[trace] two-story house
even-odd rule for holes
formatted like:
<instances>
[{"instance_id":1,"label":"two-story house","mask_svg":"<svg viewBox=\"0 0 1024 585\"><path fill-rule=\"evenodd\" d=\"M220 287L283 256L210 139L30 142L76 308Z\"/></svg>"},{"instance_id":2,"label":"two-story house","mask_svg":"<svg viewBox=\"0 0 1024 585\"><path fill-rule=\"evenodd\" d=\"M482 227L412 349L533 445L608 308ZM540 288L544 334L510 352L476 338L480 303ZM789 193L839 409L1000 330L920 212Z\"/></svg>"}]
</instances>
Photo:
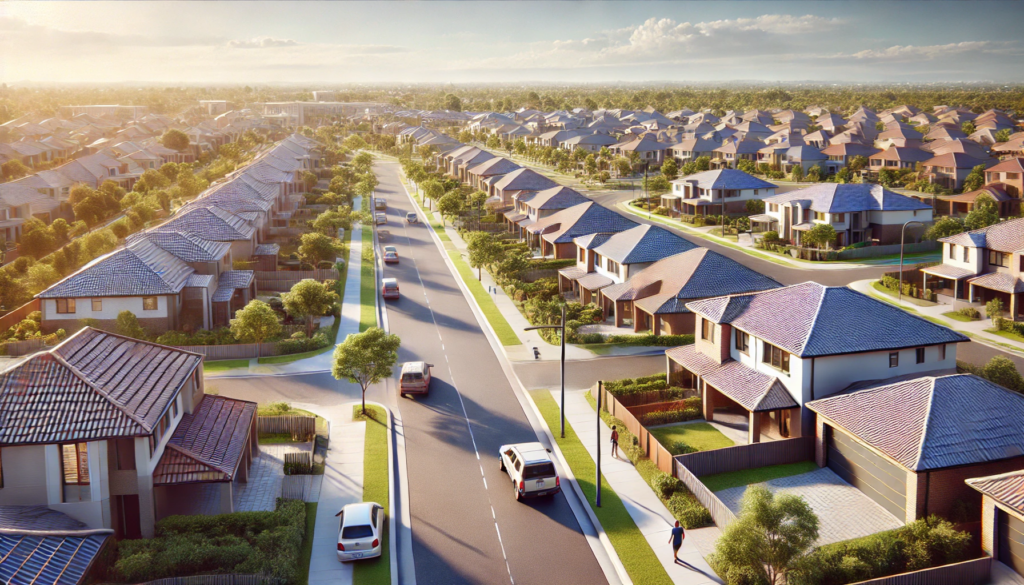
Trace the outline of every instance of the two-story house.
<instances>
[{"instance_id":1,"label":"two-story house","mask_svg":"<svg viewBox=\"0 0 1024 585\"><path fill-rule=\"evenodd\" d=\"M573 242L577 249L577 265L559 270L559 292L571 290L583 304L597 301L597 292L608 285L625 282L639 272L662 258L694 248L695 244L663 228L644 224L616 233L593 233L575 238Z\"/></svg>"},{"instance_id":2,"label":"two-story house","mask_svg":"<svg viewBox=\"0 0 1024 585\"><path fill-rule=\"evenodd\" d=\"M725 140L722 146L713 150L714 156L711 162L711 166L716 169L735 169L739 160L749 160L756 161L758 151L765 145L762 142L752 139L739 140L734 137Z\"/></svg>"},{"instance_id":3,"label":"two-story house","mask_svg":"<svg viewBox=\"0 0 1024 585\"><path fill-rule=\"evenodd\" d=\"M598 233L617 233L631 228L639 224L590 200L564 209L539 219L533 224L526 226L527 241L532 248L540 248L540 256L549 256L559 259L577 258L577 250L573 240L578 237Z\"/></svg>"},{"instance_id":4,"label":"two-story house","mask_svg":"<svg viewBox=\"0 0 1024 585\"><path fill-rule=\"evenodd\" d=\"M799 245L802 233L821 223L829 224L835 229L837 236L835 245L840 247L876 238L881 244L899 243L902 227L908 221L915 220L927 225L932 221L932 206L873 184L841 184L823 183L817 185L765 198L766 208L765 214L751 217L751 221L778 232L780 237Z\"/></svg>"},{"instance_id":5,"label":"two-story house","mask_svg":"<svg viewBox=\"0 0 1024 585\"><path fill-rule=\"evenodd\" d=\"M985 170L985 178L986 186L998 183L1003 184L1003 189L1009 197L1020 200L1024 191L1024 158L1015 157L1006 159Z\"/></svg>"},{"instance_id":6,"label":"two-story house","mask_svg":"<svg viewBox=\"0 0 1024 585\"><path fill-rule=\"evenodd\" d=\"M155 521L175 513L196 513L197 503L212 496L220 512L232 512L232 484L247 481L251 460L258 455L256 403L204 395L202 355L91 329L86 327L49 351L38 353L0 373L0 418L7 422L0 429L0 447L3 487L0 491L0 505L43 506L71 517L95 529L112 529L118 538L153 537Z\"/></svg>"},{"instance_id":7,"label":"two-story house","mask_svg":"<svg viewBox=\"0 0 1024 585\"><path fill-rule=\"evenodd\" d=\"M507 158L501 157L494 157L478 164L467 168L465 181L474 188L488 193L488 197L493 194L489 192L489 185L484 182L492 178L497 178L505 175L520 168L521 166Z\"/></svg>"},{"instance_id":8,"label":"two-story house","mask_svg":"<svg viewBox=\"0 0 1024 585\"><path fill-rule=\"evenodd\" d=\"M536 192L561 186L559 184L547 177L528 168L519 168L501 176L498 180L492 183L488 193L500 199L502 207L511 205L515 195L522 192Z\"/></svg>"},{"instance_id":9,"label":"two-story house","mask_svg":"<svg viewBox=\"0 0 1024 585\"><path fill-rule=\"evenodd\" d=\"M725 168L701 172L672 181L672 192L661 197L662 205L669 210L670 215L712 215L745 213L747 201L754 199L764 199L775 194L775 185L739 170Z\"/></svg>"},{"instance_id":10,"label":"two-story house","mask_svg":"<svg viewBox=\"0 0 1024 585\"><path fill-rule=\"evenodd\" d=\"M759 442L762 432L775 437L795 437L813 434L815 415L804 407L809 402L836 394L856 382L881 380L902 376L952 373L956 370L956 343L970 341L966 336L848 288L810 282L760 292L732 295L688 302L685 306L695 314L695 344L666 351L671 384L695 389L702 395L704 418L712 421L719 411L744 414L748 421L749 443Z\"/></svg>"},{"instance_id":11,"label":"two-story house","mask_svg":"<svg viewBox=\"0 0 1024 585\"><path fill-rule=\"evenodd\" d=\"M930 182L952 190L962 189L964 181L973 169L979 165L988 168L996 164L996 160L989 158L977 158L969 154L961 152L951 152L932 157L922 162L925 175Z\"/></svg>"},{"instance_id":12,"label":"two-story house","mask_svg":"<svg viewBox=\"0 0 1024 585\"><path fill-rule=\"evenodd\" d=\"M525 228L558 211L591 201L586 197L569 187L558 186L540 191L526 191L518 193L513 197L512 208L503 215L509 226L510 231L514 232L521 239L526 237Z\"/></svg>"}]
</instances>

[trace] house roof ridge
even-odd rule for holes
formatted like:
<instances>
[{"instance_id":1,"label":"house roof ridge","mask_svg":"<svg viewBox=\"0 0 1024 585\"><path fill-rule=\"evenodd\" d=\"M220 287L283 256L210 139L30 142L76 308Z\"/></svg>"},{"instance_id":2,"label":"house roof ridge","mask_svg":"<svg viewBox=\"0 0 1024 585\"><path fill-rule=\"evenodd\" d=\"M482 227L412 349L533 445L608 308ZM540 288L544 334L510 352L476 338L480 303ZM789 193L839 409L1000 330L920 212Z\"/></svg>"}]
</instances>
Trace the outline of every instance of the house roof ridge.
<instances>
[{"instance_id":1,"label":"house roof ridge","mask_svg":"<svg viewBox=\"0 0 1024 585\"><path fill-rule=\"evenodd\" d=\"M111 405L146 431L153 431L148 425L134 413L128 411L126 407L121 404L88 378L81 370L74 366L61 355L55 352L55 348L46 353L70 371L73 375L99 395L107 402Z\"/></svg>"},{"instance_id":2,"label":"house roof ridge","mask_svg":"<svg viewBox=\"0 0 1024 585\"><path fill-rule=\"evenodd\" d=\"M932 376L928 376L930 390L920 438L916 450L915 457L913 463L913 469L916 470L920 467L922 460L926 441L929 433L929 429L937 387L936 382L936 377Z\"/></svg>"}]
</instances>

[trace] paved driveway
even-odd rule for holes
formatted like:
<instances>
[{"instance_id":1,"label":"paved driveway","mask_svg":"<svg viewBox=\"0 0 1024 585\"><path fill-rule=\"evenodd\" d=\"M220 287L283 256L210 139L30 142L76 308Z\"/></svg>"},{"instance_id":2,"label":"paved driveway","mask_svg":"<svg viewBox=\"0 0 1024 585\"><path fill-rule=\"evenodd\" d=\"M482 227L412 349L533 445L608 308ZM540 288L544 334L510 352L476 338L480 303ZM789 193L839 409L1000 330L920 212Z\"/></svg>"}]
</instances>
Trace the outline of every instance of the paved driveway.
<instances>
[{"instance_id":1,"label":"paved driveway","mask_svg":"<svg viewBox=\"0 0 1024 585\"><path fill-rule=\"evenodd\" d=\"M898 519L856 488L847 483L828 468L822 468L811 472L772 480L762 483L773 493L795 494L804 498L819 518L819 537L817 545L823 545L860 537L902 526L903 522ZM739 513L741 499L748 486L743 486L720 491L715 494L735 513Z\"/></svg>"}]
</instances>

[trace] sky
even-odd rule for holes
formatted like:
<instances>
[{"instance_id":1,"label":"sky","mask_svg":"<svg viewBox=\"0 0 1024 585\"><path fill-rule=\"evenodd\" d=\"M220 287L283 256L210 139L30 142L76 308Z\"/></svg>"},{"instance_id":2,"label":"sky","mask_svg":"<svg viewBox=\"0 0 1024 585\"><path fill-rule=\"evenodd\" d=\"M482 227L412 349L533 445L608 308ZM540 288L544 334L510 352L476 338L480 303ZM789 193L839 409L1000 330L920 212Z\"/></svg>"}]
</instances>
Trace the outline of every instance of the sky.
<instances>
[{"instance_id":1,"label":"sky","mask_svg":"<svg viewBox=\"0 0 1024 585\"><path fill-rule=\"evenodd\" d=\"M1017 28L1024 19L1024 2L805 1L791 2L232 2L29 2L0 0L0 82L206 84L303 84L311 86L356 83L553 83L791 81L852 82L937 82L966 81L1024 82L1024 42Z\"/></svg>"}]
</instances>

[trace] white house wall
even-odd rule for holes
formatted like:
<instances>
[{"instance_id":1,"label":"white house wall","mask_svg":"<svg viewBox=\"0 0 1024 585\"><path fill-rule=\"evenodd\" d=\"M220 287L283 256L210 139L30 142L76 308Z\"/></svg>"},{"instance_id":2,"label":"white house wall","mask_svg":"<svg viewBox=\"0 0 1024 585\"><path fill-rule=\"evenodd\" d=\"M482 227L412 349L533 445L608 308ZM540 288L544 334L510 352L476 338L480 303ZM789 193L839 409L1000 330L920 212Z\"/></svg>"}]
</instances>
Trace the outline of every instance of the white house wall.
<instances>
[{"instance_id":1,"label":"white house wall","mask_svg":"<svg viewBox=\"0 0 1024 585\"><path fill-rule=\"evenodd\" d=\"M933 221L933 211L930 207L929 209L897 211L869 211L869 223L881 225L902 225L909 221L918 221L927 224ZM915 228L920 232L920 226L912 226Z\"/></svg>"},{"instance_id":2,"label":"white house wall","mask_svg":"<svg viewBox=\"0 0 1024 585\"><path fill-rule=\"evenodd\" d=\"M971 247L969 254L969 262L963 262L963 246L956 245L948 243L943 243L942 258L943 264L950 266L969 270L974 274L981 274L983 265L982 249ZM954 257L950 259L950 246L954 247Z\"/></svg>"},{"instance_id":3,"label":"white house wall","mask_svg":"<svg viewBox=\"0 0 1024 585\"><path fill-rule=\"evenodd\" d=\"M46 466L40 463L45 461L45 447L41 445L4 447L2 451L2 461L4 484L0 492L0 505L47 505L48 501L47 492L47 481Z\"/></svg>"},{"instance_id":4,"label":"white house wall","mask_svg":"<svg viewBox=\"0 0 1024 585\"><path fill-rule=\"evenodd\" d=\"M139 318L168 318L168 301L166 296L157 296L157 310L143 310L143 296L137 297L94 297L102 301L102 311L92 311L92 298L77 298L75 313L57 313L56 299L43 299L42 310L44 319L58 320L73 319L80 319L115 320L121 311L130 311Z\"/></svg>"},{"instance_id":5,"label":"white house wall","mask_svg":"<svg viewBox=\"0 0 1024 585\"><path fill-rule=\"evenodd\" d=\"M814 366L814 398L819 399L843 390L851 384L862 381L877 380L907 375L923 375L939 370L956 371L956 344L946 344L946 356L944 360L940 359L941 346L925 346L925 361L921 364L916 364L916 348L900 349L897 367L889 368L889 351L874 352L824 357L816 358ZM810 379L808 377L807 394L809 398L810 386Z\"/></svg>"}]
</instances>

